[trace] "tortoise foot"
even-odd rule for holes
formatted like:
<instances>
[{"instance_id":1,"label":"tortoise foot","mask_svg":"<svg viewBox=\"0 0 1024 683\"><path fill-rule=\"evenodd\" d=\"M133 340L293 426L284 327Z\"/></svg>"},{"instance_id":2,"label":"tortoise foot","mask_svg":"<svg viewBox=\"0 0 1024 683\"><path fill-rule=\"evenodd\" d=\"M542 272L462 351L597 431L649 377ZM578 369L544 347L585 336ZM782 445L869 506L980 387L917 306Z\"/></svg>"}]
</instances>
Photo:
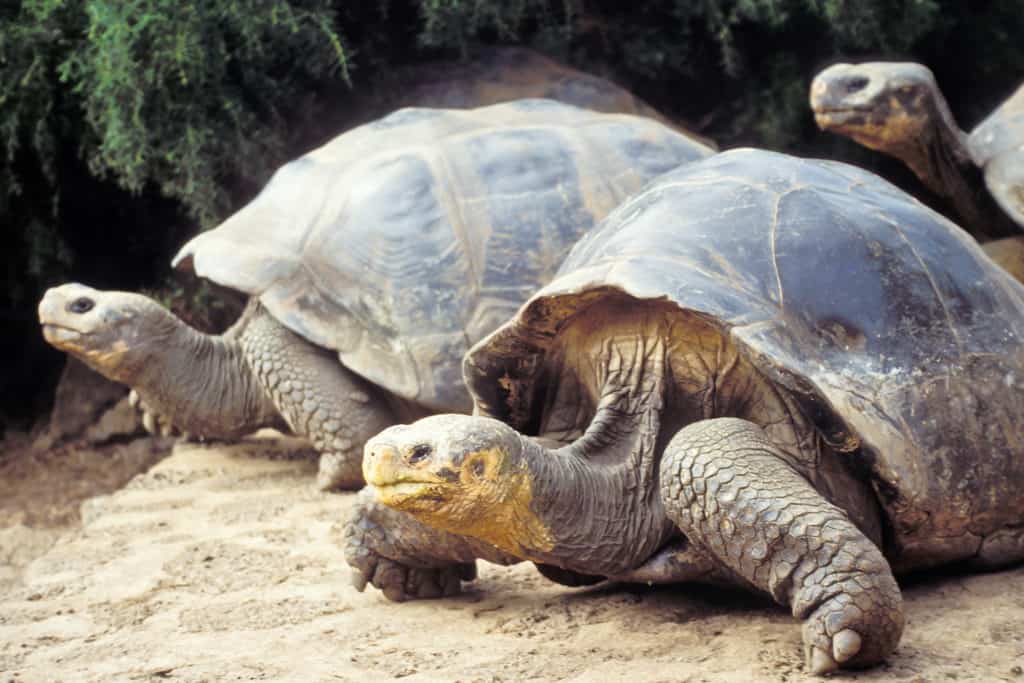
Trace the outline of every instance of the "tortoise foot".
<instances>
[{"instance_id":1,"label":"tortoise foot","mask_svg":"<svg viewBox=\"0 0 1024 683\"><path fill-rule=\"evenodd\" d=\"M374 501L372 493L365 488L359 495L345 530L344 546L345 558L353 570L353 586L362 592L368 584L382 591L386 598L396 602L452 596L460 593L462 581L473 581L476 577L475 559L478 555L458 537L423 525L404 513L392 510Z\"/></svg>"},{"instance_id":2,"label":"tortoise foot","mask_svg":"<svg viewBox=\"0 0 1024 683\"><path fill-rule=\"evenodd\" d=\"M387 599L396 602L418 599L430 599L454 596L460 594L462 589L462 581L470 581L476 578L475 564L461 564L440 568L421 568L411 567L371 552L364 554L358 563L353 563L352 583L357 590L362 591L369 584L380 590Z\"/></svg>"},{"instance_id":3,"label":"tortoise foot","mask_svg":"<svg viewBox=\"0 0 1024 683\"><path fill-rule=\"evenodd\" d=\"M823 675L841 668L860 668L877 664L894 650L899 641L903 625L903 616L899 605L893 605L883 596L868 590L853 593L843 592L827 600L819 606L805 619L802 630L806 669L816 675Z\"/></svg>"}]
</instances>

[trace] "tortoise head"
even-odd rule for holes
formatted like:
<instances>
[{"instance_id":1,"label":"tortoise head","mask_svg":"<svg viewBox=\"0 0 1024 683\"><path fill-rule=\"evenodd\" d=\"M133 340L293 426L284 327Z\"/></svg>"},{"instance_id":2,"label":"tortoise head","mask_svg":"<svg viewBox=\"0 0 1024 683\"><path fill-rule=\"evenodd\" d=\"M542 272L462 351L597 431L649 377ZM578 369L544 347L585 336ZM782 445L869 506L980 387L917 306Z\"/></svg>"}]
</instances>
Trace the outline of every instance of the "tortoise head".
<instances>
[{"instance_id":1,"label":"tortoise head","mask_svg":"<svg viewBox=\"0 0 1024 683\"><path fill-rule=\"evenodd\" d=\"M381 503L410 514L431 526L483 539L512 551L547 537L542 525L538 524L529 508L532 494L525 439L509 426L491 418L449 414L430 416L410 425L399 425L388 428L367 442L364 452L363 475Z\"/></svg>"},{"instance_id":2,"label":"tortoise head","mask_svg":"<svg viewBox=\"0 0 1024 683\"><path fill-rule=\"evenodd\" d=\"M166 340L176 327L177 319L154 301L140 294L115 291L100 291L75 282L48 289L38 306L38 314L44 337L48 343L61 350L75 355L95 370L116 381L130 383L151 352L153 344Z\"/></svg>"},{"instance_id":3,"label":"tortoise head","mask_svg":"<svg viewBox=\"0 0 1024 683\"><path fill-rule=\"evenodd\" d=\"M870 62L859 64L836 64L823 70L813 80L810 91L810 104L819 128L849 137L870 148L903 158L904 148L932 138L940 117L949 116L932 73L926 66L910 62Z\"/></svg>"}]
</instances>

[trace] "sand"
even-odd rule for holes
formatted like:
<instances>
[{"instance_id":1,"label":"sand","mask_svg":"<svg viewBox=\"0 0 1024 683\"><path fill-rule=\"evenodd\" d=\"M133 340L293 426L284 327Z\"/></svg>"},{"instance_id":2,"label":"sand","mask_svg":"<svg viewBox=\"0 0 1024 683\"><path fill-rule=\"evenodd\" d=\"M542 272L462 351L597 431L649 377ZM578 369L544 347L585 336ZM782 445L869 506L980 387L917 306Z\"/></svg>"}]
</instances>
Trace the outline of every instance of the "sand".
<instances>
[{"instance_id":1,"label":"sand","mask_svg":"<svg viewBox=\"0 0 1024 683\"><path fill-rule=\"evenodd\" d=\"M696 586L654 587L606 585L574 590L547 582L528 564L507 568L480 563L480 576L461 597L393 605L371 588L360 594L352 586L339 544L353 494L323 494L314 489L315 456L297 440L264 435L230 446L177 445L171 455L109 494L85 499L80 518L5 514L0 521L0 557L5 563L0 595L0 681L408 681L819 681L803 672L799 627L783 608L757 596ZM903 584L908 624L899 650L881 668L832 679L874 681L1024 681L1024 572L1023 568L985 575L928 577ZM63 468L46 473L46 487L60 491Z\"/></svg>"}]
</instances>

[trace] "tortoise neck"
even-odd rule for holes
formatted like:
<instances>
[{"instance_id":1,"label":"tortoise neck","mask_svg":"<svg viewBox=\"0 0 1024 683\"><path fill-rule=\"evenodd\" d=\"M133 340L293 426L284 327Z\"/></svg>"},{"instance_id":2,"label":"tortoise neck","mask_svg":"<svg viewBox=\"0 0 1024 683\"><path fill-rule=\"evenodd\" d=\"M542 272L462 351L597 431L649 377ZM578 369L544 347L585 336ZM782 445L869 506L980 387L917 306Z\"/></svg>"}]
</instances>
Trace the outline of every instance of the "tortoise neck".
<instances>
[{"instance_id":1,"label":"tortoise neck","mask_svg":"<svg viewBox=\"0 0 1024 683\"><path fill-rule=\"evenodd\" d=\"M627 357L612 353L607 364L603 391L594 416L583 435L572 443L557 449L548 449L529 437L523 437L523 451L532 488L531 510L549 532L549 548L527 548L527 559L585 573L610 575L627 571L651 556L666 539L670 529L663 512L657 486L658 439L666 387L667 356L664 340L658 335L639 339L635 355Z\"/></svg>"},{"instance_id":2,"label":"tortoise neck","mask_svg":"<svg viewBox=\"0 0 1024 683\"><path fill-rule=\"evenodd\" d=\"M946 101L940 94L935 95L935 111L929 133L913 141L900 156L929 190L950 201L967 231L983 239L988 239L1019 234L1020 229L1002 211L988 193L982 173L972 160L966 141L968 137L956 124Z\"/></svg>"},{"instance_id":3,"label":"tortoise neck","mask_svg":"<svg viewBox=\"0 0 1024 683\"><path fill-rule=\"evenodd\" d=\"M148 343L149 349L140 349L145 360L137 369L134 379L126 382L137 391L150 410L169 419L178 429L200 437L223 438L237 437L249 432L261 419L267 400L244 359L238 339L204 334L167 313L174 324L166 333Z\"/></svg>"}]
</instances>

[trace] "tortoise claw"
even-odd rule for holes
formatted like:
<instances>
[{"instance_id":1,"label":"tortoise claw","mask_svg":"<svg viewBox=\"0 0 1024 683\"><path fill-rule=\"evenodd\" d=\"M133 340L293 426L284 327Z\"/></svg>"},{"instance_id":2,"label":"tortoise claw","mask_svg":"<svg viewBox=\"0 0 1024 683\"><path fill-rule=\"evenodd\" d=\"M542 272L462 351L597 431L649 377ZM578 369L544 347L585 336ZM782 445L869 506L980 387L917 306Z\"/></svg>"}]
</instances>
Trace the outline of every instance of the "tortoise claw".
<instances>
[{"instance_id":1,"label":"tortoise claw","mask_svg":"<svg viewBox=\"0 0 1024 683\"><path fill-rule=\"evenodd\" d=\"M355 571L352 580L353 587L362 592L368 584L380 590L387 599L393 602L404 602L408 600L443 598L460 594L463 577L472 573L462 564L438 568L423 568L411 567L375 554L373 557L366 556L364 565Z\"/></svg>"},{"instance_id":2,"label":"tortoise claw","mask_svg":"<svg viewBox=\"0 0 1024 683\"><path fill-rule=\"evenodd\" d=\"M368 517L357 512L345 529L345 559L353 569L352 584L357 591L364 591L367 585L371 585L381 591L387 599L396 602L418 599L433 599L461 594L463 581L473 581L476 577L476 562L444 561L437 558L413 560L418 566L386 557L382 552L402 552L401 548L394 545L387 536L385 529Z\"/></svg>"},{"instance_id":3,"label":"tortoise claw","mask_svg":"<svg viewBox=\"0 0 1024 683\"><path fill-rule=\"evenodd\" d=\"M838 665L831 655L824 650L816 646L811 646L806 657L806 667L813 675L824 675L832 672L838 669Z\"/></svg>"},{"instance_id":4,"label":"tortoise claw","mask_svg":"<svg viewBox=\"0 0 1024 683\"><path fill-rule=\"evenodd\" d=\"M368 579L361 571L353 570L350 577L351 585L359 592L363 592L368 583Z\"/></svg>"},{"instance_id":5,"label":"tortoise claw","mask_svg":"<svg viewBox=\"0 0 1024 683\"><path fill-rule=\"evenodd\" d=\"M154 435L158 435L157 422L153 414L145 411L142 416L142 420L143 426L148 433Z\"/></svg>"}]
</instances>

